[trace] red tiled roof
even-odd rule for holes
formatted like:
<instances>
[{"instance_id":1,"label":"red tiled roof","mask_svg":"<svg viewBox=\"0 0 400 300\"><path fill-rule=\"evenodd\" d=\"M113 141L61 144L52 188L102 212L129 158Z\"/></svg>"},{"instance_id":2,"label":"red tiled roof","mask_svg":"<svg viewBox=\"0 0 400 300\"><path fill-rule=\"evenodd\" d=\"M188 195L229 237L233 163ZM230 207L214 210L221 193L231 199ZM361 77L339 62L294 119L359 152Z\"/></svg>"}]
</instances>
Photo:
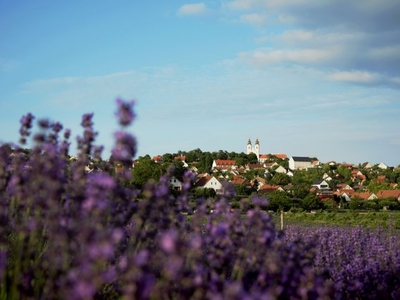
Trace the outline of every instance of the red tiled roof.
<instances>
[{"instance_id":1,"label":"red tiled roof","mask_svg":"<svg viewBox=\"0 0 400 300\"><path fill-rule=\"evenodd\" d=\"M393 198L400 199L400 190L381 190L376 193L376 196L379 198Z\"/></svg>"},{"instance_id":2,"label":"red tiled roof","mask_svg":"<svg viewBox=\"0 0 400 300\"><path fill-rule=\"evenodd\" d=\"M186 160L186 156L177 156L173 158L175 159L173 160L178 160L185 161Z\"/></svg>"},{"instance_id":3,"label":"red tiled roof","mask_svg":"<svg viewBox=\"0 0 400 300\"><path fill-rule=\"evenodd\" d=\"M271 193L277 190L281 186L275 185L265 184L261 186L258 191L259 193L263 194L267 193Z\"/></svg>"},{"instance_id":4,"label":"red tiled roof","mask_svg":"<svg viewBox=\"0 0 400 300\"><path fill-rule=\"evenodd\" d=\"M343 195L341 194L345 193L350 196L354 194L355 193L354 189L340 189L334 192L334 194L338 195Z\"/></svg>"},{"instance_id":5,"label":"red tiled roof","mask_svg":"<svg viewBox=\"0 0 400 300\"><path fill-rule=\"evenodd\" d=\"M235 176L231 181L232 184L236 185L249 184L249 181L246 179L240 176Z\"/></svg>"},{"instance_id":6,"label":"red tiled roof","mask_svg":"<svg viewBox=\"0 0 400 300\"><path fill-rule=\"evenodd\" d=\"M358 193L354 193L351 198L359 198L365 200L366 200L374 193L368 192L356 192Z\"/></svg>"},{"instance_id":7,"label":"red tiled roof","mask_svg":"<svg viewBox=\"0 0 400 300\"><path fill-rule=\"evenodd\" d=\"M232 166L236 165L236 161L234 160L215 160L216 165L219 166L217 165L228 166Z\"/></svg>"},{"instance_id":8,"label":"red tiled roof","mask_svg":"<svg viewBox=\"0 0 400 300\"><path fill-rule=\"evenodd\" d=\"M247 167L252 170L257 169L264 169L264 166L261 164L248 164Z\"/></svg>"},{"instance_id":9,"label":"red tiled roof","mask_svg":"<svg viewBox=\"0 0 400 300\"><path fill-rule=\"evenodd\" d=\"M207 175L202 177L195 183L194 187L195 186L196 187L202 187L213 177L209 175Z\"/></svg>"},{"instance_id":10,"label":"red tiled roof","mask_svg":"<svg viewBox=\"0 0 400 300\"><path fill-rule=\"evenodd\" d=\"M160 155L156 155L158 156L154 156L153 159L154 162L157 162L162 160L162 156Z\"/></svg>"}]
</instances>

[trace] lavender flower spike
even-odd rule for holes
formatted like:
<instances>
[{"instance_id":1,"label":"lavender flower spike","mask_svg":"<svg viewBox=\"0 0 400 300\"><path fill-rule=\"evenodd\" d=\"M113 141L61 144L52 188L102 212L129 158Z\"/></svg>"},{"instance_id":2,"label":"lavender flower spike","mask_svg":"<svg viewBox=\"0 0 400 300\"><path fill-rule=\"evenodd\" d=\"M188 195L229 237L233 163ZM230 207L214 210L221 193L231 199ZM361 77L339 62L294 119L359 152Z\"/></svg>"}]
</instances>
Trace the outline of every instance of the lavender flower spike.
<instances>
[{"instance_id":1,"label":"lavender flower spike","mask_svg":"<svg viewBox=\"0 0 400 300\"><path fill-rule=\"evenodd\" d=\"M118 98L116 101L118 106L118 108L116 114L118 121L121 126L127 126L131 124L135 117L135 113L133 111L133 106L135 102L136 101L130 100L132 101L122 101L124 100Z\"/></svg>"}]
</instances>

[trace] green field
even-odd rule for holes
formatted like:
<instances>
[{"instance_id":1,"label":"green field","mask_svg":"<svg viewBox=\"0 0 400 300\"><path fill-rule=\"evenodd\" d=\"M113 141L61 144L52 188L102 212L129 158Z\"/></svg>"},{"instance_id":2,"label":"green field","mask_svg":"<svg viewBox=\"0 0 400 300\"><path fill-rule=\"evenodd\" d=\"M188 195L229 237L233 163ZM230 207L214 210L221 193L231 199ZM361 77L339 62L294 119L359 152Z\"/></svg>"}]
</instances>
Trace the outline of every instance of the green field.
<instances>
[{"instance_id":1,"label":"green field","mask_svg":"<svg viewBox=\"0 0 400 300\"><path fill-rule=\"evenodd\" d=\"M301 223L304 225L319 225L323 224L328 225L351 226L361 226L375 228L381 227L380 228L400 230L400 212L386 211L377 212L365 211L344 211L331 212L325 211L317 211L312 213L304 212L285 212L283 216L284 224L296 224ZM280 214L276 213L274 215L274 220L277 225L281 223L281 218Z\"/></svg>"}]
</instances>

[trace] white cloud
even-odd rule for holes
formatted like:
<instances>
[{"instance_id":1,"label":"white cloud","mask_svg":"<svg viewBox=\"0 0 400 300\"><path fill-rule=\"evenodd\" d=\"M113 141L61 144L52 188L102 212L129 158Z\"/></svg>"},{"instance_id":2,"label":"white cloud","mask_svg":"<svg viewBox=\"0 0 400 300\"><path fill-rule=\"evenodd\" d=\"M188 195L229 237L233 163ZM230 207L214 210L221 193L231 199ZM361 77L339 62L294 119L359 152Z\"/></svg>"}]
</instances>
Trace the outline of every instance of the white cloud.
<instances>
[{"instance_id":1,"label":"white cloud","mask_svg":"<svg viewBox=\"0 0 400 300\"><path fill-rule=\"evenodd\" d=\"M393 77L395 78L391 78L391 81L396 84L399 84L400 86L400 77Z\"/></svg>"},{"instance_id":2,"label":"white cloud","mask_svg":"<svg viewBox=\"0 0 400 300\"><path fill-rule=\"evenodd\" d=\"M12 60L4 60L0 59L0 72L5 72L14 70L18 68L18 63L16 61Z\"/></svg>"},{"instance_id":3,"label":"white cloud","mask_svg":"<svg viewBox=\"0 0 400 300\"><path fill-rule=\"evenodd\" d=\"M400 45L397 45L393 46L388 46L372 48L367 55L374 59L399 59L400 57Z\"/></svg>"},{"instance_id":4,"label":"white cloud","mask_svg":"<svg viewBox=\"0 0 400 300\"><path fill-rule=\"evenodd\" d=\"M205 3L202 2L200 3L186 4L180 7L178 10L177 14L180 16L200 15L206 13L207 9Z\"/></svg>"},{"instance_id":5,"label":"white cloud","mask_svg":"<svg viewBox=\"0 0 400 300\"><path fill-rule=\"evenodd\" d=\"M367 72L359 71L355 71L351 72L343 71L344 72L338 71L340 72L335 72L328 75L329 79L336 81L355 83L367 84L376 83L381 79L380 75Z\"/></svg>"},{"instance_id":6,"label":"white cloud","mask_svg":"<svg viewBox=\"0 0 400 300\"><path fill-rule=\"evenodd\" d=\"M254 8L254 6L256 6L260 5L262 1L256 0L235 0L228 3L228 6L234 9L241 10L248 10L252 8Z\"/></svg>"},{"instance_id":7,"label":"white cloud","mask_svg":"<svg viewBox=\"0 0 400 300\"><path fill-rule=\"evenodd\" d=\"M239 19L240 19L240 22L247 23L248 23L254 26L259 26L264 24L266 20L266 19L265 15L254 13L253 14L249 14L241 15Z\"/></svg>"},{"instance_id":8,"label":"white cloud","mask_svg":"<svg viewBox=\"0 0 400 300\"><path fill-rule=\"evenodd\" d=\"M277 50L261 49L253 52L244 52L239 54L239 58L251 64L264 66L263 65L276 63L287 62L307 64L312 64L324 62L329 60L333 58L336 54L332 49L311 49L283 50Z\"/></svg>"}]
</instances>

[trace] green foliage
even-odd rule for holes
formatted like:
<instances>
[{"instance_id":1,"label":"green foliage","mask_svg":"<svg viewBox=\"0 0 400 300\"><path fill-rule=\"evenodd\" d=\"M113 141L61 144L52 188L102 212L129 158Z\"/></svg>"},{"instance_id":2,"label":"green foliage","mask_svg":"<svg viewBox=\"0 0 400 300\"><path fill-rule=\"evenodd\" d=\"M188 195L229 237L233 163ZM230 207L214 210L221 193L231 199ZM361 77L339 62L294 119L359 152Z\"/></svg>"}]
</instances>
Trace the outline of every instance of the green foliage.
<instances>
[{"instance_id":1,"label":"green foliage","mask_svg":"<svg viewBox=\"0 0 400 300\"><path fill-rule=\"evenodd\" d=\"M251 194L252 190L248 185L244 184L238 184L234 186L235 190L237 195L242 196L249 196Z\"/></svg>"},{"instance_id":2,"label":"green foliage","mask_svg":"<svg viewBox=\"0 0 400 300\"><path fill-rule=\"evenodd\" d=\"M381 190L383 190L390 189L390 185L387 183L380 183L376 181L372 181L368 184L367 188L370 192L375 193L376 193Z\"/></svg>"},{"instance_id":3,"label":"green foliage","mask_svg":"<svg viewBox=\"0 0 400 300\"><path fill-rule=\"evenodd\" d=\"M353 200L352 198L349 204L349 208L352 210L359 210L364 208L364 201L361 199L357 198L353 198Z\"/></svg>"},{"instance_id":4,"label":"green foliage","mask_svg":"<svg viewBox=\"0 0 400 300\"><path fill-rule=\"evenodd\" d=\"M279 191L275 191L268 195L269 202L268 207L269 211L270 210L276 211L281 210L287 211L288 210L292 207L293 203L292 204L292 199L284 192Z\"/></svg>"},{"instance_id":5,"label":"green foliage","mask_svg":"<svg viewBox=\"0 0 400 300\"><path fill-rule=\"evenodd\" d=\"M149 157L145 157L137 162L134 167L132 171L133 179L132 183L138 188L142 188L146 182L150 181L148 180L158 181L161 176L163 173L161 166L156 163Z\"/></svg>"},{"instance_id":6,"label":"green foliage","mask_svg":"<svg viewBox=\"0 0 400 300\"><path fill-rule=\"evenodd\" d=\"M215 198L216 197L216 193L214 189L210 188L196 188L192 190L192 197L196 199L197 198L203 197L203 198L207 199L211 198Z\"/></svg>"},{"instance_id":7,"label":"green foliage","mask_svg":"<svg viewBox=\"0 0 400 300\"><path fill-rule=\"evenodd\" d=\"M321 211L317 211L316 213L300 212L295 210L291 210L285 214L285 222L290 223L300 223L310 226L314 224L318 225L321 224L347 226L361 226L375 228L379 227L382 228L400 229L400 212L382 211L377 212L375 211L363 212L339 210L335 212Z\"/></svg>"},{"instance_id":8,"label":"green foliage","mask_svg":"<svg viewBox=\"0 0 400 300\"><path fill-rule=\"evenodd\" d=\"M292 178L292 183L296 185L301 184L307 184L309 188L310 186L313 182L317 180L321 180L323 174L321 169L311 169L307 170L297 170L294 174Z\"/></svg>"},{"instance_id":9,"label":"green foliage","mask_svg":"<svg viewBox=\"0 0 400 300\"><path fill-rule=\"evenodd\" d=\"M271 180L271 183L277 185L286 185L290 183L290 178L287 174L281 173L275 173Z\"/></svg>"},{"instance_id":10,"label":"green foliage","mask_svg":"<svg viewBox=\"0 0 400 300\"><path fill-rule=\"evenodd\" d=\"M310 193L303 199L302 204L302 208L307 211L316 210L323 208L323 204L318 197L318 196L312 193Z\"/></svg>"},{"instance_id":11,"label":"green foliage","mask_svg":"<svg viewBox=\"0 0 400 300\"><path fill-rule=\"evenodd\" d=\"M391 199L382 199L378 201L378 208L381 209L396 210L400 210L400 204L398 200L393 198Z\"/></svg>"},{"instance_id":12,"label":"green foliage","mask_svg":"<svg viewBox=\"0 0 400 300\"><path fill-rule=\"evenodd\" d=\"M351 170L349 168L341 166L340 165L337 169L337 173L342 177L342 182L346 182L347 183L351 182Z\"/></svg>"},{"instance_id":13,"label":"green foliage","mask_svg":"<svg viewBox=\"0 0 400 300\"><path fill-rule=\"evenodd\" d=\"M292 190L293 194L293 197L303 199L309 194L310 189L310 185L306 183L299 183L294 185Z\"/></svg>"}]
</instances>

